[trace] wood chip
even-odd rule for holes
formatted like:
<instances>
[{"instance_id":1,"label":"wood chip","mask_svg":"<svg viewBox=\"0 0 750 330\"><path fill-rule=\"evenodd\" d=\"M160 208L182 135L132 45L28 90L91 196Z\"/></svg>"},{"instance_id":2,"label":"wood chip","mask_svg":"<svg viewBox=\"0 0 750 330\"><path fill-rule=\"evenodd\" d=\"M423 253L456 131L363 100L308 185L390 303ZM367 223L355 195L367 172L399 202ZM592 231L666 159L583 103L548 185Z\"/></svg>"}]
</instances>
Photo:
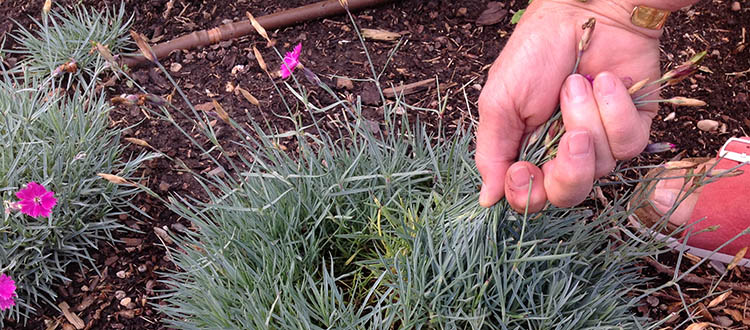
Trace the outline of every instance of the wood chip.
<instances>
[{"instance_id":1,"label":"wood chip","mask_svg":"<svg viewBox=\"0 0 750 330\"><path fill-rule=\"evenodd\" d=\"M380 29L372 29L362 28L361 31L362 35L365 39L381 41L392 41L397 40L402 37L400 33L398 33Z\"/></svg>"},{"instance_id":2,"label":"wood chip","mask_svg":"<svg viewBox=\"0 0 750 330\"><path fill-rule=\"evenodd\" d=\"M426 88L430 85L435 83L435 78L430 78L432 79L428 79L413 83L392 88L387 88L383 90L383 94L387 97L392 98L398 95L406 95L413 94Z\"/></svg>"},{"instance_id":3,"label":"wood chip","mask_svg":"<svg viewBox=\"0 0 750 330\"><path fill-rule=\"evenodd\" d=\"M493 25L501 22L504 17L508 14L507 10L503 9L503 3L492 1L487 4L487 9L482 12L477 19L476 22L477 25Z\"/></svg>"},{"instance_id":4,"label":"wood chip","mask_svg":"<svg viewBox=\"0 0 750 330\"><path fill-rule=\"evenodd\" d=\"M68 322L70 322L75 328L80 330L81 329L85 328L85 324L81 318L79 317L74 313L70 311L70 306L66 303L68 302L61 302L58 306L63 313Z\"/></svg>"},{"instance_id":5,"label":"wood chip","mask_svg":"<svg viewBox=\"0 0 750 330\"><path fill-rule=\"evenodd\" d=\"M698 323L694 323L690 325L685 329L687 330L701 330L705 329L710 326L710 323L708 322L702 322Z\"/></svg>"},{"instance_id":6,"label":"wood chip","mask_svg":"<svg viewBox=\"0 0 750 330\"><path fill-rule=\"evenodd\" d=\"M710 308L714 307L722 303L723 302L731 295L732 291L730 290L724 293L711 300L707 307Z\"/></svg>"}]
</instances>

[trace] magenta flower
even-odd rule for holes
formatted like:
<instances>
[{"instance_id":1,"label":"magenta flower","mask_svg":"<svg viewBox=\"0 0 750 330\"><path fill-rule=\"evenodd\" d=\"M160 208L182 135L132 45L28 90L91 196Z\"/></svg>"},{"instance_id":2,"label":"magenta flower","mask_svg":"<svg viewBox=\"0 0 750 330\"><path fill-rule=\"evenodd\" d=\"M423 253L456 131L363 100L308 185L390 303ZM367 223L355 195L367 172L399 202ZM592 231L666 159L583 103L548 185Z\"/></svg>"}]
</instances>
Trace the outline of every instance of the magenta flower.
<instances>
[{"instance_id":1,"label":"magenta flower","mask_svg":"<svg viewBox=\"0 0 750 330\"><path fill-rule=\"evenodd\" d=\"M284 58L280 69L281 77L284 78L288 78L292 73L296 67L300 64L299 59L302 47L301 42L294 48L293 52L288 52Z\"/></svg>"},{"instance_id":2,"label":"magenta flower","mask_svg":"<svg viewBox=\"0 0 750 330\"><path fill-rule=\"evenodd\" d=\"M17 192L16 196L21 200L17 203L21 206L21 212L30 216L35 217L41 216L45 217L49 217L52 208L57 204L57 200L54 196L54 191L47 191L45 187L35 182L29 182L25 188Z\"/></svg>"},{"instance_id":3,"label":"magenta flower","mask_svg":"<svg viewBox=\"0 0 750 330\"><path fill-rule=\"evenodd\" d=\"M15 282L8 276L3 273L0 277L0 310L8 309L16 304L13 297L17 296L15 292L16 288Z\"/></svg>"}]
</instances>

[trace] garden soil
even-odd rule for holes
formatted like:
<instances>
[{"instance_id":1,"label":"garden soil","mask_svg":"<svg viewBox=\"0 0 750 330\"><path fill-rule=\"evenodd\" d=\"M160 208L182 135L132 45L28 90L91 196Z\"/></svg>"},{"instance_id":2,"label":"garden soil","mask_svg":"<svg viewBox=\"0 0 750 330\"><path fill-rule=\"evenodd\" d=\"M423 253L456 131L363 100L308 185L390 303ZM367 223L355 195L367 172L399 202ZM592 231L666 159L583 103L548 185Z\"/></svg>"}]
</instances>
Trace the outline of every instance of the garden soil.
<instances>
[{"instance_id":1,"label":"garden soil","mask_svg":"<svg viewBox=\"0 0 750 330\"><path fill-rule=\"evenodd\" d=\"M443 112L403 109L434 132L440 127L450 132L478 120L476 103L490 65L514 29L509 19L528 2L516 0L501 2L495 25L478 25L477 19L491 2L482 0L442 1L404 0L355 13L359 26L400 33L403 41L390 58L396 42L367 41L377 71L387 65L381 80L385 86L395 86L436 78L441 88L431 84L407 97L407 102L421 108L439 108L438 95L449 96ZM632 164L657 164L680 153L686 156L713 156L727 138L750 133L750 101L748 97L750 66L750 1L706 1L673 14L662 38L662 62L665 69L701 50L709 50L700 72L664 94L697 97L709 104L698 108L663 107L653 124L651 142L671 142L677 146L676 151L637 157ZM176 270L164 248L171 243L157 235L162 231L178 232L190 226L154 199L142 193L134 203L151 218L135 215L120 217L123 224L134 230L117 233L118 243L102 242L95 256L101 271L70 269L68 276L72 281L58 288L58 303L66 302L88 329L164 329L154 305L164 303L156 298L165 287L158 274ZM218 101L233 119L243 125L250 122L268 123L282 133L294 128L276 90L258 65L251 47L258 47L271 67L280 64L278 57L260 36L251 35L190 51L175 51L162 61L193 103L208 114L215 113L211 101ZM374 130L382 129L382 106L373 85L358 80L373 76L367 59L347 18L340 15L270 32L280 50L287 51L302 42L302 62L343 97L363 99L365 114ZM153 0L147 1L125 0L126 11L134 17L133 29L157 44L187 33L245 19L245 11L260 16L313 2L298 0ZM158 151L181 158L194 172L218 173L196 147L173 126L140 109L118 106L111 112L111 126L126 129L123 137L145 140ZM164 197L179 194L201 198L197 182L165 158L149 161L141 172L147 185ZM714 308L700 303L690 313L736 328L749 328L748 292L739 289ZM0 40L6 37L6 48L17 44L10 38L15 22L33 29L31 17L40 18L43 0L0 0ZM645 299L636 314L657 318L675 315L666 326L674 325L687 318L678 292L667 289ZM131 76L151 93L170 97L177 106L187 109L166 79L150 65L134 67ZM47 307L24 326L11 323L6 329L73 329L72 320L58 309ZM708 284L683 283L688 304L707 295ZM323 128L334 133L345 119L337 109L326 113ZM111 96L137 91L123 81L113 81L102 86ZM653 276L662 283L670 279L660 267L644 262L644 276ZM242 139L219 119L214 126L220 139ZM723 281L747 283L750 271L736 267ZM323 104L332 101L312 84L303 80L315 103ZM720 123L716 132L699 131L695 123L706 118ZM706 280L718 278L718 270L702 266L695 274ZM120 4L114 0L81 0L83 4L97 8ZM296 147L291 139L279 139L279 148L292 151ZM252 104L239 88L256 97L258 104ZM144 151L143 147L128 145L127 153ZM7 65L17 64L18 58L4 58ZM53 6L70 6L75 2L66 0ZM187 120L180 120L183 127L191 128ZM669 258L661 260L670 271ZM334 76L349 78L336 80Z\"/></svg>"}]
</instances>

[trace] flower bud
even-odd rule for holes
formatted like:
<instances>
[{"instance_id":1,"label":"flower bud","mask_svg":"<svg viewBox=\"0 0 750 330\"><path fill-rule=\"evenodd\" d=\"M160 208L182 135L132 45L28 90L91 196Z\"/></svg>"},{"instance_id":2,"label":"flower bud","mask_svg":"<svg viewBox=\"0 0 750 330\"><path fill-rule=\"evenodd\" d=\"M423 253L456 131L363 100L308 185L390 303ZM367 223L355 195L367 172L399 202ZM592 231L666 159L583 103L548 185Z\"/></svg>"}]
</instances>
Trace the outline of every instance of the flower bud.
<instances>
[{"instance_id":1,"label":"flower bud","mask_svg":"<svg viewBox=\"0 0 750 330\"><path fill-rule=\"evenodd\" d=\"M646 84L649 80L649 77L638 82L631 86L628 90L629 94L634 94L642 89Z\"/></svg>"},{"instance_id":2,"label":"flower bud","mask_svg":"<svg viewBox=\"0 0 750 330\"><path fill-rule=\"evenodd\" d=\"M647 145L644 151L644 152L649 153L659 153L669 151L675 151L676 149L676 145L666 142L661 142L657 143L652 143Z\"/></svg>"},{"instance_id":3,"label":"flower bud","mask_svg":"<svg viewBox=\"0 0 750 330\"><path fill-rule=\"evenodd\" d=\"M661 79L663 81L667 81L668 85L673 85L683 80L697 71L700 63L704 58L708 51L703 51L698 53L682 64L664 74Z\"/></svg>"},{"instance_id":4,"label":"flower bud","mask_svg":"<svg viewBox=\"0 0 750 330\"><path fill-rule=\"evenodd\" d=\"M707 103L701 100L697 99L682 97L673 97L673 98L666 100L666 102L680 106L690 106L699 107L707 105Z\"/></svg>"}]
</instances>

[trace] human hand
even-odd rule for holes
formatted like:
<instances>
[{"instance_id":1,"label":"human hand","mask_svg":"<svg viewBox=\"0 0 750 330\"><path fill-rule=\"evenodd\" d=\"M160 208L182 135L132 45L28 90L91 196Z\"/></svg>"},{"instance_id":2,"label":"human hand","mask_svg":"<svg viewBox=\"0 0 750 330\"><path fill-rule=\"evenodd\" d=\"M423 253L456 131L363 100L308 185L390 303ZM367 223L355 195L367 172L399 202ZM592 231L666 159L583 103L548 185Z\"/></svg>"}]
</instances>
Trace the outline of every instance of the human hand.
<instances>
[{"instance_id":1,"label":"human hand","mask_svg":"<svg viewBox=\"0 0 750 330\"><path fill-rule=\"evenodd\" d=\"M658 38L661 32L637 27L629 22L629 9L634 8L625 1L603 0L581 3L571 0L536 0L529 6L518 26L492 67L479 100L480 119L477 134L476 163L483 180L479 201L482 206L489 207L505 196L512 207L519 212L541 210L548 200L557 207L570 207L582 202L591 190L594 180L609 173L614 168L616 160L629 159L639 154L647 144L651 122L658 108L655 104L636 108L622 80L639 81L646 78L656 79L660 76ZM550 118L559 102L566 131L560 141L557 157L539 168L528 162L515 162L523 139ZM591 17L597 18L597 27L591 42L580 63L579 72L596 77L592 85L581 74L570 75L575 65L577 45L582 33L581 26ZM694 1L688 0L671 0L668 5L645 4L669 10L675 10Z\"/></svg>"}]
</instances>

